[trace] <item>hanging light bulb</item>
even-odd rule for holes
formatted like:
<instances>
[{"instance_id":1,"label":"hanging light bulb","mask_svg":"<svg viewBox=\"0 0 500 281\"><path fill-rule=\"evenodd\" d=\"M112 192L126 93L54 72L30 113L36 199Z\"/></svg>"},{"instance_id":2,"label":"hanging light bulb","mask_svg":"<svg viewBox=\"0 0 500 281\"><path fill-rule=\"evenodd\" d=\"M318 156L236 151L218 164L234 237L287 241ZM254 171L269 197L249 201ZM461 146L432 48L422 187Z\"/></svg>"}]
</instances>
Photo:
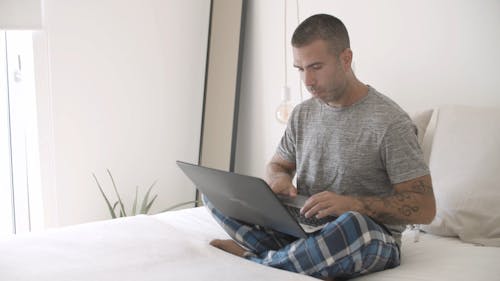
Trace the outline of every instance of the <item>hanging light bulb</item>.
<instances>
[{"instance_id":1,"label":"hanging light bulb","mask_svg":"<svg viewBox=\"0 0 500 281\"><path fill-rule=\"evenodd\" d=\"M291 98L290 90L288 86L284 86L282 92L282 97L281 102L278 106L276 110L276 118L280 123L285 124L287 123L291 113L294 107L292 103Z\"/></svg>"},{"instance_id":2,"label":"hanging light bulb","mask_svg":"<svg viewBox=\"0 0 500 281\"><path fill-rule=\"evenodd\" d=\"M294 107L291 101L290 87L288 87L287 66L287 52L286 54L287 46L286 28L287 22L287 6L286 4L287 0L283 0L284 7L283 12L283 45L284 70L284 85L282 89L281 99L280 103L276 109L276 118L280 123L285 124L287 123L291 113Z\"/></svg>"}]
</instances>

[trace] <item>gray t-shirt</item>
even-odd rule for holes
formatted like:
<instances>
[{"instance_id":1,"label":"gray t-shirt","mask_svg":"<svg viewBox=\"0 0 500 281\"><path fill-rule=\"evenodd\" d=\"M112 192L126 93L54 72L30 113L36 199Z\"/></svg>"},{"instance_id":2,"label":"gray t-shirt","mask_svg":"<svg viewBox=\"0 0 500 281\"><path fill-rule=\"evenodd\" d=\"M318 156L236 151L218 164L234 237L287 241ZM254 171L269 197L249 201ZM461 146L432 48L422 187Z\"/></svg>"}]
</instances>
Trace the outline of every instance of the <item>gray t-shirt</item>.
<instances>
[{"instance_id":1,"label":"gray t-shirt","mask_svg":"<svg viewBox=\"0 0 500 281\"><path fill-rule=\"evenodd\" d=\"M334 108L315 98L304 101L294 109L285 132L278 147L277 152L282 158L296 164L297 182L298 193L309 196L322 191L329 190L342 195L361 196L382 196L391 194L394 190L392 185L429 174L429 170L423 159L422 152L417 140L417 130L410 118L397 104L371 87L369 87L368 95L351 106L339 108ZM405 226L399 225L386 225L391 231L396 241L400 244L401 233Z\"/></svg>"}]
</instances>

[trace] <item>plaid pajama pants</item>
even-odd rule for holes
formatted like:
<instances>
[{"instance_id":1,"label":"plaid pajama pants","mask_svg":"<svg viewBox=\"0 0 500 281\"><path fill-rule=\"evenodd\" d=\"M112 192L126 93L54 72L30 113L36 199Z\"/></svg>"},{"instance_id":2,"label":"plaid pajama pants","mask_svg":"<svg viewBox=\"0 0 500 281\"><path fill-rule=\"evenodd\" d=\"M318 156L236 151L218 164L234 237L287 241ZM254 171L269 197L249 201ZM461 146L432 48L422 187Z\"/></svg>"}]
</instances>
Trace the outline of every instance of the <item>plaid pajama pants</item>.
<instances>
[{"instance_id":1,"label":"plaid pajama pants","mask_svg":"<svg viewBox=\"0 0 500 281\"><path fill-rule=\"evenodd\" d=\"M342 215L305 239L301 239L282 233L254 225L248 225L236 220L226 217L204 198L202 199L215 219L234 240L249 250L245 258L261 264L290 271L308 275L318 278L349 278L398 266L400 262L400 253L399 248L392 236L382 227L368 217L356 212L347 212Z\"/></svg>"}]
</instances>

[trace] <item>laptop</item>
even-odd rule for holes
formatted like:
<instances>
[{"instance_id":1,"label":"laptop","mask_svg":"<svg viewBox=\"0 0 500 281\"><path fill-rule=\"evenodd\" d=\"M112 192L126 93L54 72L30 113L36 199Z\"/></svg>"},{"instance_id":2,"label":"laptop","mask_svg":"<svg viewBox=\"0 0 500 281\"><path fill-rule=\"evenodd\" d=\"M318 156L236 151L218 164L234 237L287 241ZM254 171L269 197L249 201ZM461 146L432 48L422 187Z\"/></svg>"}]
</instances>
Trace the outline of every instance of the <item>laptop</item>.
<instances>
[{"instance_id":1,"label":"laptop","mask_svg":"<svg viewBox=\"0 0 500 281\"><path fill-rule=\"evenodd\" d=\"M213 205L217 209L226 216L242 221L249 224L258 225L278 231L300 238L307 238L308 234L312 233L319 230L327 223L335 219L335 217L329 217L321 219L311 218L307 219L300 215L300 209L304 204L308 197L298 195L295 197L283 196L275 194L265 181L259 178L234 173L206 167L180 161L175 162L185 174Z\"/></svg>"}]
</instances>

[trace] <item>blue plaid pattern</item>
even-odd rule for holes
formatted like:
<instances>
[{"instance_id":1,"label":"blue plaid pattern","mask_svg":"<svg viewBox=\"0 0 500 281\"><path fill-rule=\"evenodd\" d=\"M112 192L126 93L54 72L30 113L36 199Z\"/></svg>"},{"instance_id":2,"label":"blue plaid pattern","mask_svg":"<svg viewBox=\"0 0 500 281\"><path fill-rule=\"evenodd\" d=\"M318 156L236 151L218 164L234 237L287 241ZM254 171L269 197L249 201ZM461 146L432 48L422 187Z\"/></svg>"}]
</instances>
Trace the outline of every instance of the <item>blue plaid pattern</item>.
<instances>
[{"instance_id":1,"label":"blue plaid pattern","mask_svg":"<svg viewBox=\"0 0 500 281\"><path fill-rule=\"evenodd\" d=\"M249 250L248 259L261 264L324 279L330 277L350 278L369 273L395 267L400 264L400 250L392 236L382 227L368 217L357 212L347 212L328 224L319 231L312 234L306 239L301 239L282 233L258 226L253 226L227 217L214 208L212 204L203 198L206 205L216 220L233 239Z\"/></svg>"}]
</instances>

